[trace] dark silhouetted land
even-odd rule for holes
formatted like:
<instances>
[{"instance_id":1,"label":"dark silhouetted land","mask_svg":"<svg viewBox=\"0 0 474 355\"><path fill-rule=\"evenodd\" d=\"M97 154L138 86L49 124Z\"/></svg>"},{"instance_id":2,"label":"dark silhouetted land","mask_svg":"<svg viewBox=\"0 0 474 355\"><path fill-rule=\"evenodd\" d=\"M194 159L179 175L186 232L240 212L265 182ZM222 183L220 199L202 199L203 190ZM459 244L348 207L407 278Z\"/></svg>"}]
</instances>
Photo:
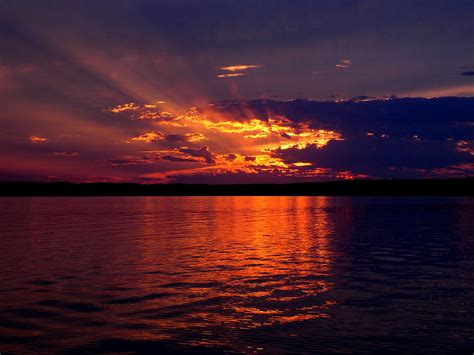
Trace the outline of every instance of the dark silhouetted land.
<instances>
[{"instance_id":1,"label":"dark silhouetted land","mask_svg":"<svg viewBox=\"0 0 474 355\"><path fill-rule=\"evenodd\" d=\"M464 179L396 180L362 180L283 184L247 184L225 185L185 184L142 184L120 183L86 183L50 182L0 182L0 196L176 196L236 196L240 195L281 196L311 195L332 196L428 196L432 195L445 196L474 196L474 178L462 178Z\"/></svg>"}]
</instances>

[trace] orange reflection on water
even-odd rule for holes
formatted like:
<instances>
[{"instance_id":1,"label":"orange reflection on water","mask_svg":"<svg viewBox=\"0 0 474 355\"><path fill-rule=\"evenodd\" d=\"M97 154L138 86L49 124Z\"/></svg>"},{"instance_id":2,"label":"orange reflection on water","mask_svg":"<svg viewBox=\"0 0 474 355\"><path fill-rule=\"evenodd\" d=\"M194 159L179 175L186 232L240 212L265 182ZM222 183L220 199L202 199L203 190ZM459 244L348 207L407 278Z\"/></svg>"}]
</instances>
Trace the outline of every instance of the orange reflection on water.
<instances>
[{"instance_id":1,"label":"orange reflection on water","mask_svg":"<svg viewBox=\"0 0 474 355\"><path fill-rule=\"evenodd\" d=\"M160 329L172 329L179 332L195 331L225 326L234 329L251 329L260 327L329 317L328 311L336 302L323 296L333 287L328 278L334 262L331 246L331 234L336 226L328 213L328 197L215 197L157 198L151 197L143 199L140 228L136 231L141 255L141 284L137 285L136 294L165 293L170 295L147 300L144 304L121 307L126 314L133 314L137 311L144 316L139 322ZM179 314L170 317L166 315L171 309Z\"/></svg>"},{"instance_id":2,"label":"orange reflection on water","mask_svg":"<svg viewBox=\"0 0 474 355\"><path fill-rule=\"evenodd\" d=\"M399 331L401 321L409 342L412 333L428 322L438 326L440 321L460 317L460 326L449 324L441 333L452 334L435 345L442 348L469 328L470 317L459 313L459 305L470 298L465 296L455 297L473 274L468 265L472 258L472 199L422 198L262 197L113 197L59 198L3 198L1 247L9 252L2 255L1 292L2 317L0 331L10 353L36 353L38 349L50 352L117 352L131 349L143 352L198 352L206 348L244 353L260 349L268 353L291 352L294 345L308 352L345 351L348 338L354 344L370 336L377 340L367 342L367 349L387 347L386 339ZM447 313L441 314L426 301L426 293L441 296ZM405 319L407 309L418 311L418 320ZM394 337L393 348L398 349L400 337Z\"/></svg>"},{"instance_id":3,"label":"orange reflection on water","mask_svg":"<svg viewBox=\"0 0 474 355\"><path fill-rule=\"evenodd\" d=\"M61 212L48 202L31 204L32 212L27 221L35 243L24 257L24 262L16 272L38 280L55 280L46 293L30 292L13 300L10 307L32 309L42 312L55 311L58 306L64 316L79 322L89 322L91 313L77 313L73 307L92 308L94 322L108 324L99 328L89 328L71 338L56 340L66 347L91 342L99 338L161 341L168 339L190 345L239 347L239 332L329 318L336 302L331 294L333 269L337 263L332 237L339 226L331 208L331 198L314 197L123 197L105 199L97 198L58 200ZM43 321L42 336L51 338L52 329L59 329L64 325L53 318ZM32 336L32 332L25 328L23 336ZM62 216L74 216L74 222ZM48 255L48 262L42 262L44 255ZM49 228L42 229L46 220Z\"/></svg>"}]
</instances>

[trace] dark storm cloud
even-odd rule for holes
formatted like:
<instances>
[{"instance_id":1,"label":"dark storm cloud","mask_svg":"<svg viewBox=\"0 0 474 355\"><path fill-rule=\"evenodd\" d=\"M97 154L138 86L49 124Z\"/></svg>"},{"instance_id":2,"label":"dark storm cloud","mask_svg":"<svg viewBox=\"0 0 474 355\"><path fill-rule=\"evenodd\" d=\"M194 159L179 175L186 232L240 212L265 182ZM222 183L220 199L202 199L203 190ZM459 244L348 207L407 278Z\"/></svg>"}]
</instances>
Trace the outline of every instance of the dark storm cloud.
<instances>
[{"instance_id":1,"label":"dark storm cloud","mask_svg":"<svg viewBox=\"0 0 474 355\"><path fill-rule=\"evenodd\" d=\"M164 156L162 156L161 159L173 162L199 162L199 160L198 159L179 157L180 156L166 155Z\"/></svg>"},{"instance_id":2,"label":"dark storm cloud","mask_svg":"<svg viewBox=\"0 0 474 355\"><path fill-rule=\"evenodd\" d=\"M132 138L132 141L136 141L150 143L159 142L163 142L163 141L171 143L187 143L194 142L202 140L207 138L203 134L197 133L176 134L176 133L165 134L165 133L158 131L154 131L152 132L148 132Z\"/></svg>"},{"instance_id":3,"label":"dark storm cloud","mask_svg":"<svg viewBox=\"0 0 474 355\"><path fill-rule=\"evenodd\" d=\"M400 170L431 170L445 168L451 166L474 163L474 156L468 152L459 151L457 143L453 141L421 141L413 139L397 139L370 137L329 142L326 146L319 148L312 144L302 149L292 148L284 150L279 149L273 152L274 156L283 159L286 163L303 162L309 162L318 167L327 168L339 171L350 171L356 173L363 173L378 177L396 176Z\"/></svg>"},{"instance_id":4,"label":"dark storm cloud","mask_svg":"<svg viewBox=\"0 0 474 355\"><path fill-rule=\"evenodd\" d=\"M237 155L232 153L228 154L227 153L226 159L230 161L232 161L236 159L237 157Z\"/></svg>"},{"instance_id":5,"label":"dark storm cloud","mask_svg":"<svg viewBox=\"0 0 474 355\"><path fill-rule=\"evenodd\" d=\"M203 158L206 162L206 163L211 164L215 163L215 158L214 154L210 152L209 147L205 146L200 147L202 148L191 148L185 147L179 148L179 152L187 154L193 157Z\"/></svg>"},{"instance_id":6,"label":"dark storm cloud","mask_svg":"<svg viewBox=\"0 0 474 355\"><path fill-rule=\"evenodd\" d=\"M188 142L188 138L186 136L179 134L169 134L165 136L165 140L169 142Z\"/></svg>"},{"instance_id":7,"label":"dark storm cloud","mask_svg":"<svg viewBox=\"0 0 474 355\"><path fill-rule=\"evenodd\" d=\"M197 133L190 133L188 134L167 134L165 137L166 141L171 142L189 142L198 141L204 139L205 139L204 135Z\"/></svg>"}]
</instances>

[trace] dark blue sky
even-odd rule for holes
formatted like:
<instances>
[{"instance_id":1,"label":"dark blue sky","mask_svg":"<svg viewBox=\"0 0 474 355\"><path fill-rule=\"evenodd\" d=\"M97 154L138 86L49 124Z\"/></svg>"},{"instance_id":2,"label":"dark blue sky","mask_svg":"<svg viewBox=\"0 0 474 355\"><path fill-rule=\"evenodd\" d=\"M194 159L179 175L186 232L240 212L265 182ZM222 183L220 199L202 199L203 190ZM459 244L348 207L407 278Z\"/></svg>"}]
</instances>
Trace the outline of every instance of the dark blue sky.
<instances>
[{"instance_id":1,"label":"dark blue sky","mask_svg":"<svg viewBox=\"0 0 474 355\"><path fill-rule=\"evenodd\" d=\"M468 175L472 172L473 100L396 100L392 97L474 97L474 1L205 1L39 1L3 0L0 4L0 103L4 109L0 113L0 156L5 163L0 168L0 179L34 179L162 181L228 181L283 181L365 177L410 177ZM293 99L311 99L327 102L297 101Z\"/></svg>"}]
</instances>

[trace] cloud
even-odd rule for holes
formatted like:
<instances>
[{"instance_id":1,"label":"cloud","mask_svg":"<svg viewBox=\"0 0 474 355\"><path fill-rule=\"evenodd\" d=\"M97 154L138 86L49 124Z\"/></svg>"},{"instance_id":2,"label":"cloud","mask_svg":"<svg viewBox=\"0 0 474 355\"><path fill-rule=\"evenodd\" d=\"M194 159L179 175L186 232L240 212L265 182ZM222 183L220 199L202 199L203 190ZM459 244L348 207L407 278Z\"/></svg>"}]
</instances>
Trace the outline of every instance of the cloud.
<instances>
[{"instance_id":1,"label":"cloud","mask_svg":"<svg viewBox=\"0 0 474 355\"><path fill-rule=\"evenodd\" d=\"M262 65L245 65L239 64L241 65L234 65L222 67L218 68L221 70L233 72L246 70L260 68L264 66Z\"/></svg>"},{"instance_id":2,"label":"cloud","mask_svg":"<svg viewBox=\"0 0 474 355\"><path fill-rule=\"evenodd\" d=\"M330 101L301 100L285 101L262 100L240 101L231 100L214 103L211 112L205 113L209 108L196 108L195 120L204 122L207 129L217 130L223 134L241 135L243 139L262 140L269 143L261 144L260 153L244 154L238 150L231 152L233 159L224 158L232 162L229 168L250 164L255 169L278 169L278 175L300 177L310 175L314 178L327 177L350 178L356 176L389 177L409 177L432 176L442 171L466 171L473 162L474 131L465 129L474 124L474 98L442 98L434 99L393 97L380 99L367 96L360 96L350 100ZM225 121L209 122L208 117L222 117ZM255 156L254 161L247 157Z\"/></svg>"},{"instance_id":3,"label":"cloud","mask_svg":"<svg viewBox=\"0 0 474 355\"><path fill-rule=\"evenodd\" d=\"M461 141L457 141L457 143L458 151L467 152L471 155L474 155L474 141L470 141L459 140Z\"/></svg>"},{"instance_id":4,"label":"cloud","mask_svg":"<svg viewBox=\"0 0 474 355\"><path fill-rule=\"evenodd\" d=\"M199 157L204 159L206 163L210 164L214 164L215 162L215 154L211 153L208 146L202 146L201 148L195 149L197 148L193 148L183 147L179 148L179 152L187 154L190 156L195 157Z\"/></svg>"},{"instance_id":5,"label":"cloud","mask_svg":"<svg viewBox=\"0 0 474 355\"><path fill-rule=\"evenodd\" d=\"M156 162L157 158L152 156L147 156L141 155L139 156L125 156L117 159L113 159L106 161L106 164L113 166L129 166L131 167L138 166L140 167L148 165L153 164Z\"/></svg>"},{"instance_id":6,"label":"cloud","mask_svg":"<svg viewBox=\"0 0 474 355\"><path fill-rule=\"evenodd\" d=\"M474 162L474 156L467 151L460 150L457 142L448 140L397 139L366 136L352 139L336 141L330 141L326 146L319 148L314 145L309 145L303 148L278 149L272 152L272 156L282 159L285 163L290 164L302 162L310 163L315 167L331 169L337 171L348 171L367 174L377 177L387 177L396 176L403 172L411 171L412 174L417 174L422 171L427 171Z\"/></svg>"},{"instance_id":7,"label":"cloud","mask_svg":"<svg viewBox=\"0 0 474 355\"><path fill-rule=\"evenodd\" d=\"M243 73L231 73L227 74L220 74L216 76L219 78L227 78L243 76L246 74Z\"/></svg>"},{"instance_id":8,"label":"cloud","mask_svg":"<svg viewBox=\"0 0 474 355\"><path fill-rule=\"evenodd\" d=\"M136 137L134 137L133 136L132 141L138 141L148 143L157 142L155 141L160 141L164 140L165 135L161 132L148 132Z\"/></svg>"},{"instance_id":9,"label":"cloud","mask_svg":"<svg viewBox=\"0 0 474 355\"><path fill-rule=\"evenodd\" d=\"M241 65L236 65L221 67L218 69L225 71L232 72L230 73L222 74L218 74L217 77L220 78L229 78L243 76L246 74L241 72L246 70L260 68L264 66L262 65L245 65L239 64Z\"/></svg>"},{"instance_id":10,"label":"cloud","mask_svg":"<svg viewBox=\"0 0 474 355\"><path fill-rule=\"evenodd\" d=\"M454 97L433 99L388 97L380 98L363 95L347 100L326 101L308 100L231 100L219 101L189 109L182 114L156 122L134 122L144 127L153 129L129 140L148 143L161 142L168 150L157 150L154 160L144 160L139 156L115 161L115 165L134 172L159 170L159 174L168 174L171 168L165 162L182 163L183 175L203 174L216 176L239 170L248 177L260 174L277 179L291 177L296 180L365 177L416 177L467 171L471 163L474 132L465 128L474 124L474 99ZM159 104L149 104L149 108L141 104L137 110L128 110L132 115L137 116L145 112L159 113L163 111ZM194 147L183 143L199 142L204 139L208 140L206 146ZM163 131L152 130L160 125ZM170 133L168 129L178 130ZM207 169L205 173L199 169ZM219 153L213 153L217 148Z\"/></svg>"},{"instance_id":11,"label":"cloud","mask_svg":"<svg viewBox=\"0 0 474 355\"><path fill-rule=\"evenodd\" d=\"M372 96L362 95L361 96L357 96L350 99L350 101L357 102L369 101L373 100L377 100L377 98Z\"/></svg>"},{"instance_id":12,"label":"cloud","mask_svg":"<svg viewBox=\"0 0 474 355\"><path fill-rule=\"evenodd\" d=\"M201 160L196 159L177 156L171 155L164 155L166 156L162 156L161 159L173 162L198 162Z\"/></svg>"},{"instance_id":13,"label":"cloud","mask_svg":"<svg viewBox=\"0 0 474 355\"><path fill-rule=\"evenodd\" d=\"M172 134L167 134L157 131L155 132L148 132L136 137L132 137L132 141L138 141L147 143L151 143L160 141L173 142L195 142L200 141L206 139L204 135L200 133Z\"/></svg>"},{"instance_id":14,"label":"cloud","mask_svg":"<svg viewBox=\"0 0 474 355\"><path fill-rule=\"evenodd\" d=\"M81 155L77 152L53 152L52 154L56 156L65 157L75 157Z\"/></svg>"},{"instance_id":15,"label":"cloud","mask_svg":"<svg viewBox=\"0 0 474 355\"><path fill-rule=\"evenodd\" d=\"M464 76L474 76L474 71L465 71L461 72L461 75Z\"/></svg>"},{"instance_id":16,"label":"cloud","mask_svg":"<svg viewBox=\"0 0 474 355\"><path fill-rule=\"evenodd\" d=\"M42 143L47 141L47 138L36 136L30 136L29 139L30 142L33 143Z\"/></svg>"},{"instance_id":17,"label":"cloud","mask_svg":"<svg viewBox=\"0 0 474 355\"><path fill-rule=\"evenodd\" d=\"M11 90L20 88L24 84L23 80L38 71L39 67L37 64L27 62L18 64L14 63L5 64L0 59L0 89L9 89ZM6 39L3 36L2 39Z\"/></svg>"},{"instance_id":18,"label":"cloud","mask_svg":"<svg viewBox=\"0 0 474 355\"><path fill-rule=\"evenodd\" d=\"M165 175L168 182L194 183L215 184L236 184L259 183L290 183L301 182L322 181L340 179L366 178L367 176L360 174L355 175L348 172L334 172L327 170L319 169L316 174L312 171L307 171L298 168L287 171L277 168L267 169L256 166L251 169L235 169L231 170L215 168L217 169L196 170L187 172L183 171L172 172Z\"/></svg>"},{"instance_id":19,"label":"cloud","mask_svg":"<svg viewBox=\"0 0 474 355\"><path fill-rule=\"evenodd\" d=\"M468 128L474 125L474 98L447 97L431 99L419 98L376 98L364 95L346 100L329 101L307 100L226 100L191 108L167 121L152 122L111 119L109 114L110 122L124 125L122 136L113 136L114 148L101 152L101 159L95 159L107 173L123 176L164 179L168 181L218 181L236 180L260 182L267 181L279 182L307 181L362 177L433 177L469 174L473 172L474 131ZM102 147L100 138L93 148L67 138L50 139L52 143L34 147L24 145L38 155L64 157L55 161L65 166L76 164L77 159L65 159L74 156L75 151L81 151L81 162L94 157L93 150ZM146 107L114 113L126 117L150 110L163 110L159 107ZM129 142L154 144L152 150L144 150L145 144L123 144L128 138ZM60 137L58 132L43 132L48 137ZM130 139L129 131L141 133ZM80 132L81 141L88 135ZM206 145L197 143L205 139ZM94 160L89 160L92 168Z\"/></svg>"},{"instance_id":20,"label":"cloud","mask_svg":"<svg viewBox=\"0 0 474 355\"><path fill-rule=\"evenodd\" d=\"M139 109L141 107L139 106L132 102L133 103L127 103L118 105L109 109L110 112L114 113L118 113L128 111L135 111Z\"/></svg>"},{"instance_id":21,"label":"cloud","mask_svg":"<svg viewBox=\"0 0 474 355\"><path fill-rule=\"evenodd\" d=\"M184 134L169 134L165 136L165 140L169 142L196 142L201 141L206 139L205 135L201 133L188 133Z\"/></svg>"},{"instance_id":22,"label":"cloud","mask_svg":"<svg viewBox=\"0 0 474 355\"><path fill-rule=\"evenodd\" d=\"M139 114L132 116L133 119L138 120L163 120L168 121L173 119L174 117L175 116L171 113L167 111L162 111L156 110L158 111L146 110L142 110Z\"/></svg>"},{"instance_id":23,"label":"cloud","mask_svg":"<svg viewBox=\"0 0 474 355\"><path fill-rule=\"evenodd\" d=\"M265 131L272 124L272 129L282 133L307 133L312 129L315 134L321 130L337 132L345 139L372 132L376 135L386 134L395 138L401 138L410 137L417 134L426 139L446 139L450 137L461 140L474 140L474 131L464 129L462 125L468 124L474 121L474 98L452 97L431 99L419 98L386 98L382 99L329 101L303 100L275 101L277 100L225 101L214 104L212 114L216 116L233 117L233 126L225 126L230 132L232 128L240 131L254 129ZM197 109L198 115L206 113Z\"/></svg>"},{"instance_id":24,"label":"cloud","mask_svg":"<svg viewBox=\"0 0 474 355\"><path fill-rule=\"evenodd\" d=\"M236 159L237 157L237 155L232 153L228 153L230 154L227 154L226 159L230 161L232 161Z\"/></svg>"},{"instance_id":25,"label":"cloud","mask_svg":"<svg viewBox=\"0 0 474 355\"><path fill-rule=\"evenodd\" d=\"M247 140L255 140L255 144L266 142L285 141L285 144L296 145L294 144L303 145L309 142L316 142L320 145L324 144L331 139L336 139L340 138L338 132L322 129L314 129L309 126L309 122L294 122L281 115L277 114L271 117L261 117L260 113L256 112L252 112L252 108L244 109L240 112L242 108L240 105L247 106L241 102L237 103L232 101L225 101L209 107L201 109L197 109L191 114L184 117L189 123L201 125L204 129L225 134L239 136ZM264 114L270 114L269 111Z\"/></svg>"},{"instance_id":26,"label":"cloud","mask_svg":"<svg viewBox=\"0 0 474 355\"><path fill-rule=\"evenodd\" d=\"M414 97L436 98L449 97L474 97L474 84L462 84L460 85L444 86L440 86L412 91L409 91L404 94L405 96Z\"/></svg>"},{"instance_id":27,"label":"cloud","mask_svg":"<svg viewBox=\"0 0 474 355\"><path fill-rule=\"evenodd\" d=\"M137 104L132 102L118 105L104 110L106 112L110 112L116 114L130 114L130 117L134 120L160 120L169 121L173 119L174 115L170 112L162 109L162 105L166 105L166 101L157 101L153 103Z\"/></svg>"},{"instance_id":28,"label":"cloud","mask_svg":"<svg viewBox=\"0 0 474 355\"><path fill-rule=\"evenodd\" d=\"M352 65L352 61L349 59L342 59L344 60L340 60L336 65L337 68L347 68L351 66Z\"/></svg>"}]
</instances>

